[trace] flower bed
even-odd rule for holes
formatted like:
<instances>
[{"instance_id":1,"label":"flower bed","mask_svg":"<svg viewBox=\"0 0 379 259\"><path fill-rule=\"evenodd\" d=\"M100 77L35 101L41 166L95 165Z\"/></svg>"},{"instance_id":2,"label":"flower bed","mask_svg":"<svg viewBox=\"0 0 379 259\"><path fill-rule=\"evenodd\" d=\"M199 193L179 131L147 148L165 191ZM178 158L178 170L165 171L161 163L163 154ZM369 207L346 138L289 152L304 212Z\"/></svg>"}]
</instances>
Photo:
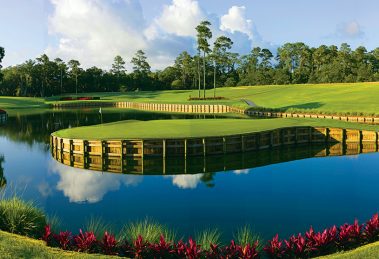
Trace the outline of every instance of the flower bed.
<instances>
[{"instance_id":1,"label":"flower bed","mask_svg":"<svg viewBox=\"0 0 379 259\"><path fill-rule=\"evenodd\" d=\"M141 235L131 243L126 240L118 240L111 234L106 231L100 241L97 239L93 232L85 232L79 231L79 234L75 235L67 231L58 233L52 233L50 226L45 226L45 233L42 238L50 246L59 247L65 250L71 250L92 253L101 253L111 255L116 255L134 258L189 258L193 259L198 258L259 258L263 257L276 258L307 258L329 254L339 251L351 249L364 244L378 240L379 234L379 218L377 213L371 219L364 224L359 224L357 220L352 224L345 224L338 227L334 226L319 232L315 232L312 227L305 233L291 236L288 240L280 240L278 235L275 235L272 240L269 240L262 250L258 249L259 245L258 241L252 244L242 245L237 244L232 240L229 245L221 246L210 244L210 249L204 249L191 238L186 242L182 240L175 242L167 242L162 234L159 242L155 243L146 242Z\"/></svg>"},{"instance_id":2,"label":"flower bed","mask_svg":"<svg viewBox=\"0 0 379 259\"><path fill-rule=\"evenodd\" d=\"M61 96L60 101L68 101L83 100L100 100L100 97L62 97Z\"/></svg>"}]
</instances>

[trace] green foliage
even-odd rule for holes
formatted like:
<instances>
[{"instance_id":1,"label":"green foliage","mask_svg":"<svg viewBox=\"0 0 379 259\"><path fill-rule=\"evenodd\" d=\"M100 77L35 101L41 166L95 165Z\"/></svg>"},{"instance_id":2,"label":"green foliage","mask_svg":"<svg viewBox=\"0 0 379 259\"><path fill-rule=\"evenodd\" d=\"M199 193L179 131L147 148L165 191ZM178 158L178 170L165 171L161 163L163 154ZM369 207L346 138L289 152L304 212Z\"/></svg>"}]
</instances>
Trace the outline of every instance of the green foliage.
<instances>
[{"instance_id":1,"label":"green foliage","mask_svg":"<svg viewBox=\"0 0 379 259\"><path fill-rule=\"evenodd\" d=\"M50 225L52 231L56 233L58 233L62 230L62 226L61 219L56 215L47 215L46 218L46 224L49 225Z\"/></svg>"},{"instance_id":2,"label":"green foliage","mask_svg":"<svg viewBox=\"0 0 379 259\"><path fill-rule=\"evenodd\" d=\"M61 259L65 258L76 259L98 259L121 258L119 257L106 255L90 254L74 252L64 251L60 249L46 246L45 241L33 239L1 231L0 232L0 258L4 259L25 258L52 258Z\"/></svg>"},{"instance_id":3,"label":"green foliage","mask_svg":"<svg viewBox=\"0 0 379 259\"><path fill-rule=\"evenodd\" d=\"M256 234L250 225L245 225L237 230L234 235L234 240L239 244L243 246L245 246L248 244L253 244L259 241L259 245L262 245L262 240L260 236Z\"/></svg>"},{"instance_id":4,"label":"green foliage","mask_svg":"<svg viewBox=\"0 0 379 259\"><path fill-rule=\"evenodd\" d=\"M201 232L197 234L195 239L198 244L200 245L202 249L209 250L211 244L218 245L222 244L221 243L221 234L219 230L215 228L216 229L209 229L202 231Z\"/></svg>"},{"instance_id":5,"label":"green foliage","mask_svg":"<svg viewBox=\"0 0 379 259\"><path fill-rule=\"evenodd\" d=\"M169 229L165 226L153 220L147 218L144 220L130 223L124 226L121 231L120 235L120 239L125 239L131 242L137 239L141 235L145 241L152 242L158 242L161 235L165 237L166 241L176 241L176 232Z\"/></svg>"},{"instance_id":6,"label":"green foliage","mask_svg":"<svg viewBox=\"0 0 379 259\"><path fill-rule=\"evenodd\" d=\"M86 223L84 227L84 230L90 232L88 231L92 231L95 235L97 239L101 239L106 231L108 232L112 232L113 228L109 223L105 223L103 219L99 217L90 217L90 218Z\"/></svg>"},{"instance_id":7,"label":"green foliage","mask_svg":"<svg viewBox=\"0 0 379 259\"><path fill-rule=\"evenodd\" d=\"M10 198L2 198L0 201L0 230L32 237L39 238L43 232L43 229L46 224L46 218L43 212L38 208L31 202L26 202L16 197Z\"/></svg>"}]
</instances>

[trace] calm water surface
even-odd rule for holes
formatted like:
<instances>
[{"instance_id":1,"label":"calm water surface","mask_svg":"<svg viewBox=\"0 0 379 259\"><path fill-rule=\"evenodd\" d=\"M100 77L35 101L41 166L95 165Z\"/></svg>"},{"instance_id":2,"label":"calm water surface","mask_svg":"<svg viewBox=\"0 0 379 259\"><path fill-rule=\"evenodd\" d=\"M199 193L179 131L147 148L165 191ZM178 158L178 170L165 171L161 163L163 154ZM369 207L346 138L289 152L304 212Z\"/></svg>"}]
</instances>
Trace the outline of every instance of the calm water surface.
<instances>
[{"instance_id":1,"label":"calm water surface","mask_svg":"<svg viewBox=\"0 0 379 259\"><path fill-rule=\"evenodd\" d=\"M277 233L285 237L291 234L305 231L311 224L317 229L358 219L366 220L379 209L379 198L377 191L379 180L379 153L344 156L299 159L315 155L306 148L287 148L281 151L280 159L273 159L279 152L254 153L233 157L229 160L240 164L230 171L225 165L226 171L215 172L210 169L200 170L197 174L181 175L124 175L78 169L62 165L51 157L48 142L49 133L59 129L81 125L98 124L100 119L97 110L87 111L58 112L16 117L10 117L8 123L0 128L0 154L5 158L2 163L3 173L7 183L3 188L10 192L18 191L26 199L33 200L49 214L59 216L65 228L75 231L84 225L92 217L99 217L119 228L125 223L147 217L155 219L176 229L180 234L191 235L200 230L211 227L218 227L224 234L225 239L232 238L234 232L238 226L249 224L266 239ZM190 118L199 118L195 116L108 110L104 115L105 122L129 119L149 120L153 119ZM207 158L206 164L221 163L220 158ZM264 162L250 163L246 161L254 157ZM203 158L199 158L198 164L204 164ZM306 155L298 154L306 149Z\"/></svg>"}]
</instances>

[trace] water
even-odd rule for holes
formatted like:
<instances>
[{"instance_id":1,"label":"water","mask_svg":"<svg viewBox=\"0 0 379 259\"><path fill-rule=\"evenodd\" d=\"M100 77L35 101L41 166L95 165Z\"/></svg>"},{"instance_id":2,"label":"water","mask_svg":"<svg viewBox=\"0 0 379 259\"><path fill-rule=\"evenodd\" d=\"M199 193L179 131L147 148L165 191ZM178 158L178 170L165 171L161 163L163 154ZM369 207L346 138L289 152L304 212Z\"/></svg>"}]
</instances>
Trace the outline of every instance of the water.
<instances>
[{"instance_id":1,"label":"water","mask_svg":"<svg viewBox=\"0 0 379 259\"><path fill-rule=\"evenodd\" d=\"M211 227L218 227L223 233L225 239L230 239L238 226L249 224L265 238L271 238L276 232L285 237L296 232L304 232L311 225L319 229L346 222L351 222L356 218L362 221L371 217L379 209L379 198L377 191L379 157L378 153L343 156L314 157L327 153L328 147L307 146L287 147L281 150L263 151L258 153L240 154L221 157L195 158L186 162L187 167L193 168L188 175L180 174L184 162L180 161L178 170L167 171L165 175L159 175L160 171L151 172L158 175L128 175L91 171L64 166L51 157L48 144L48 137L51 132L61 128L79 125L88 125L98 123L99 118L97 109L86 111L58 112L26 116L10 117L8 123L0 128L0 155L4 155L3 172L7 185L3 188L12 193L15 189L26 199L34 201L45 210L47 214L59 216L65 228L75 231L92 217L100 217L118 227L128 222L150 217L174 228L182 235L194 235L197 231ZM173 115L116 110L107 110L104 115L104 121L115 121L123 119L144 119L196 118L196 116Z\"/></svg>"}]
</instances>

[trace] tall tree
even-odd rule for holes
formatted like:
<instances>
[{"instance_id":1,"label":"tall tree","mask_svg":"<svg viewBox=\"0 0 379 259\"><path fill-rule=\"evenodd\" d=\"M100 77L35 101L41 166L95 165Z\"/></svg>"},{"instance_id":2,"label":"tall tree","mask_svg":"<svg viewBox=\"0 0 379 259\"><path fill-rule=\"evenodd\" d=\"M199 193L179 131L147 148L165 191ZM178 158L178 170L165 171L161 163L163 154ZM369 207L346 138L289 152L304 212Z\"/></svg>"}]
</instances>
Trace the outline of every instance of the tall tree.
<instances>
[{"instance_id":1,"label":"tall tree","mask_svg":"<svg viewBox=\"0 0 379 259\"><path fill-rule=\"evenodd\" d=\"M5 51L3 47L0 47L0 82L2 79L2 75L1 71L2 67L1 62L2 64L2 59L3 59L5 55Z\"/></svg>"},{"instance_id":2,"label":"tall tree","mask_svg":"<svg viewBox=\"0 0 379 259\"><path fill-rule=\"evenodd\" d=\"M66 73L67 69L67 67L65 63L64 63L62 59L58 58L57 58L53 61L55 62L57 66L59 71L60 87L60 94L64 93L63 92L63 78Z\"/></svg>"},{"instance_id":3,"label":"tall tree","mask_svg":"<svg viewBox=\"0 0 379 259\"><path fill-rule=\"evenodd\" d=\"M70 66L70 74L75 78L75 82L76 96L78 93L78 78L80 71L80 62L76 60L70 60L68 63L69 68Z\"/></svg>"},{"instance_id":4,"label":"tall tree","mask_svg":"<svg viewBox=\"0 0 379 259\"><path fill-rule=\"evenodd\" d=\"M229 56L227 51L231 49L233 44L232 40L229 38L225 36L219 36L214 43L212 54L214 69L214 97L216 97L216 74L218 69L218 64L225 64L228 62L228 58Z\"/></svg>"},{"instance_id":5,"label":"tall tree","mask_svg":"<svg viewBox=\"0 0 379 259\"><path fill-rule=\"evenodd\" d=\"M203 96L205 99L206 81L206 64L205 66L206 60L206 55L211 52L210 47L208 40L212 38L212 33L210 29L211 23L208 21L202 21L196 28L197 33L197 37L198 49L202 51L203 53L203 85L204 89Z\"/></svg>"},{"instance_id":6,"label":"tall tree","mask_svg":"<svg viewBox=\"0 0 379 259\"><path fill-rule=\"evenodd\" d=\"M117 55L114 59L114 64L113 62L111 72L116 75L119 76L124 75L126 71L125 66L125 62L121 56Z\"/></svg>"},{"instance_id":7,"label":"tall tree","mask_svg":"<svg viewBox=\"0 0 379 259\"><path fill-rule=\"evenodd\" d=\"M176 58L175 63L175 67L180 73L182 87L184 87L188 89L190 85L189 82L191 79L191 73L193 60L190 54L186 51L185 51L181 53L180 53L178 57Z\"/></svg>"},{"instance_id":8,"label":"tall tree","mask_svg":"<svg viewBox=\"0 0 379 259\"><path fill-rule=\"evenodd\" d=\"M147 61L147 59L146 55L142 50L138 50L133 58L132 57L131 63L133 64L133 68L134 72L141 74L147 75L150 71L151 67Z\"/></svg>"},{"instance_id":9,"label":"tall tree","mask_svg":"<svg viewBox=\"0 0 379 259\"><path fill-rule=\"evenodd\" d=\"M132 59L131 62L133 65L133 76L132 74L134 81L134 88L138 89L141 87L147 89L151 88L151 81L150 81L148 76L151 71L150 70L151 68L147 60L146 54L141 50L138 50L135 55Z\"/></svg>"}]
</instances>

